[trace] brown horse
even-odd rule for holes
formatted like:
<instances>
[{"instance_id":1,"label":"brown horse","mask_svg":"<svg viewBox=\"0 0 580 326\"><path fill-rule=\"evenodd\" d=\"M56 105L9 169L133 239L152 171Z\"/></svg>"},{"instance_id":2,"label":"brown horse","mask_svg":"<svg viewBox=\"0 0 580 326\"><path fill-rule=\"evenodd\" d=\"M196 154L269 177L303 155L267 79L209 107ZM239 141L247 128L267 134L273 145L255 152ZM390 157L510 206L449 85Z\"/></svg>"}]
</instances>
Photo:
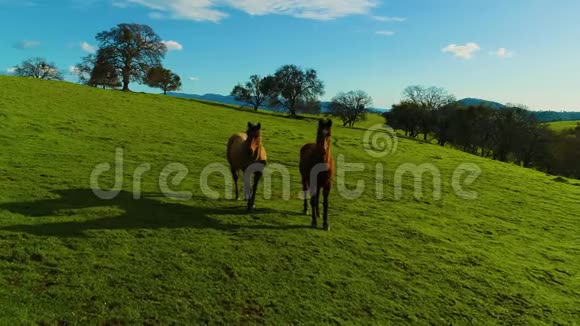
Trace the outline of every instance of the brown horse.
<instances>
[{"instance_id":1,"label":"brown horse","mask_svg":"<svg viewBox=\"0 0 580 326\"><path fill-rule=\"evenodd\" d=\"M328 199L331 189L332 181L335 171L334 161L332 157L330 148L331 138L332 120L325 121L321 119L319 123L316 143L307 144L301 149L300 156L300 171L302 176L302 180L304 195L304 214L308 214L308 192L310 191L310 200L312 208L312 227L317 228L317 220L320 216L319 207L319 200L321 188L323 192L323 229L329 232L330 228L328 222Z\"/></svg>"},{"instance_id":2,"label":"brown horse","mask_svg":"<svg viewBox=\"0 0 580 326\"><path fill-rule=\"evenodd\" d=\"M255 200L257 188L267 161L267 154L262 144L261 133L261 124L254 125L249 122L247 133L239 133L234 135L229 139L227 147L227 159L230 165L231 171L235 185L235 192L236 200L239 200L238 183L238 172L242 171L244 179L244 198L248 203L248 210L252 210L255 205ZM254 183L252 188L250 184L252 174L254 177Z\"/></svg>"}]
</instances>

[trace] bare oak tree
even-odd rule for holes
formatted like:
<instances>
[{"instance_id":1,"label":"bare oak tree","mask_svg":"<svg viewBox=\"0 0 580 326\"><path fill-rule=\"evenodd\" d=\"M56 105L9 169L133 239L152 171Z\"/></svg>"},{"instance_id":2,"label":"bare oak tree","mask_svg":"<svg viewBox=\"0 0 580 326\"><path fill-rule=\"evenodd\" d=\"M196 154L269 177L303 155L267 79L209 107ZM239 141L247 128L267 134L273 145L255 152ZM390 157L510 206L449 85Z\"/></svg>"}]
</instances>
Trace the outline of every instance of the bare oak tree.
<instances>
[{"instance_id":1,"label":"bare oak tree","mask_svg":"<svg viewBox=\"0 0 580 326\"><path fill-rule=\"evenodd\" d=\"M231 95L237 100L251 105L256 112L264 103L266 103L272 93L275 84L274 77L268 76L263 78L257 75L252 75L249 80L245 85L239 84L235 86L231 93Z\"/></svg>"},{"instance_id":2,"label":"bare oak tree","mask_svg":"<svg viewBox=\"0 0 580 326\"><path fill-rule=\"evenodd\" d=\"M373 100L366 92L359 90L357 91L351 91L347 93L340 93L332 99L330 106L330 110L329 114L340 119L343 123L343 126L348 126L353 127L355 123L366 120L369 106L372 105Z\"/></svg>"},{"instance_id":3,"label":"bare oak tree","mask_svg":"<svg viewBox=\"0 0 580 326\"><path fill-rule=\"evenodd\" d=\"M452 103L456 102L456 98L444 89L439 87L427 87L416 85L407 87L403 92L402 97L402 103L413 104L417 110L417 114L420 114L419 121L419 133L422 133L424 140L427 140L429 135L432 133L435 123L435 116L434 112Z\"/></svg>"},{"instance_id":4,"label":"bare oak tree","mask_svg":"<svg viewBox=\"0 0 580 326\"><path fill-rule=\"evenodd\" d=\"M15 68L15 74L18 76L27 77L31 77L39 79L52 80L63 80L63 77L61 73L55 65L51 63L48 63L45 59L37 57L25 60L20 65Z\"/></svg>"},{"instance_id":5,"label":"bare oak tree","mask_svg":"<svg viewBox=\"0 0 580 326\"><path fill-rule=\"evenodd\" d=\"M406 88L403 92L403 97L402 102L407 102L416 104L421 106L429 110L436 110L447 105L456 101L456 97L449 93L445 89L438 87L430 87L428 88L423 86L415 85Z\"/></svg>"},{"instance_id":6,"label":"bare oak tree","mask_svg":"<svg viewBox=\"0 0 580 326\"><path fill-rule=\"evenodd\" d=\"M99 48L97 55L106 56L111 65L121 72L123 87L124 92L129 90L129 85L131 81L142 82L151 67L161 66L161 60L166 56L167 48L158 35L154 32L152 28L146 25L132 24L120 24L109 31L105 31L97 34L96 38L99 43Z\"/></svg>"}]
</instances>

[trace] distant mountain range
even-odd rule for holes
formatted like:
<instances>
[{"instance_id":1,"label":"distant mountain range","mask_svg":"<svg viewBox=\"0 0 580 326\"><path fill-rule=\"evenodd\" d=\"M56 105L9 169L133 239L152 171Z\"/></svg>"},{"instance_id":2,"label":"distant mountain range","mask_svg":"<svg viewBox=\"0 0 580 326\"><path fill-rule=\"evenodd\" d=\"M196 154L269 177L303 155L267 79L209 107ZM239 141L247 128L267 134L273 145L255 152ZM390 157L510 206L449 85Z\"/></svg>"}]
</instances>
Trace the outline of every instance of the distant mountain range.
<instances>
[{"instance_id":1,"label":"distant mountain range","mask_svg":"<svg viewBox=\"0 0 580 326\"><path fill-rule=\"evenodd\" d=\"M220 103L229 105L240 106L247 106L245 102L236 101L233 96L216 94L207 94L203 95L180 93L167 93L171 96L180 98L200 100ZM580 112L567 112L545 111L534 111L534 114L538 120L544 122L559 121L580 120ZM496 109L501 109L506 107L505 105L497 102L474 98L466 98L458 101L461 104L465 106L475 106L484 105ZM327 112L330 104L330 102L321 102L322 112ZM391 110L390 109L376 108L370 108L371 111L380 113ZM272 111L272 109L265 106L261 109Z\"/></svg>"},{"instance_id":2,"label":"distant mountain range","mask_svg":"<svg viewBox=\"0 0 580 326\"><path fill-rule=\"evenodd\" d=\"M222 95L218 94L210 94L200 95L194 94L178 93L168 92L167 95L180 98L200 100L214 102L231 105L242 106L248 106L243 102L237 101L231 96Z\"/></svg>"},{"instance_id":3,"label":"distant mountain range","mask_svg":"<svg viewBox=\"0 0 580 326\"><path fill-rule=\"evenodd\" d=\"M236 101L234 97L225 95L215 94L211 94L199 95L195 94L175 93L168 93L169 96L188 99L193 99L207 101L215 102L229 105L242 106L249 106L245 102ZM321 106L322 112L327 112L331 102L321 102ZM369 108L370 111L381 113L382 112L388 111L388 109L377 108ZM272 109L266 106L263 106L262 109L271 111Z\"/></svg>"}]
</instances>

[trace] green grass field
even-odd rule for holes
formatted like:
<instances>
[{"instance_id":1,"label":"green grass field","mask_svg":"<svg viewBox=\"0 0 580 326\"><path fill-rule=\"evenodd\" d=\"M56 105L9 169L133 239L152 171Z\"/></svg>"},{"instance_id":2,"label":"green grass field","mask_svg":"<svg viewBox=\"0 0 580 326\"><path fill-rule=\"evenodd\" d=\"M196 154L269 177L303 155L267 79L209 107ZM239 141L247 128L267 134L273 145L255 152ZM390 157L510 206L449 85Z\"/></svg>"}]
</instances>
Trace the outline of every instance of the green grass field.
<instances>
[{"instance_id":1,"label":"green grass field","mask_svg":"<svg viewBox=\"0 0 580 326\"><path fill-rule=\"evenodd\" d=\"M0 280L0 324L140 324L435 324L576 325L580 318L580 181L568 180L400 137L396 153L379 160L385 167L385 199L377 200L375 192L375 168L377 161L368 155L363 147L364 130L335 127L333 155L345 155L347 162L365 163L367 171L348 174L347 187L354 188L358 179L365 181L367 189L359 200L345 200L335 190L330 197L331 232L309 229L310 219L301 213L298 153L301 146L315 138L316 119L295 120L273 114L251 112L162 96L105 91L66 83L0 77ZM292 201L282 200L282 179L275 178L273 198L266 202L259 193L256 212L247 214L243 202L207 199L199 189L199 176L206 165L225 162L225 144L231 134L244 130L248 121L261 122L270 164L285 164L292 173ZM428 194L421 200L413 198L413 178L404 178L402 200L395 200L393 185L395 170L403 163L433 163L442 173L442 199L436 201ZM90 191L90 174L97 164L114 162L116 147L124 148L124 190L115 200L100 200ZM193 192L193 199L183 201L167 199L160 192L159 175L168 163L182 163L190 170L187 179L173 189ZM461 200L453 191L451 177L461 163L475 163L483 170L480 179L467 189L479 192L479 200ZM141 200L133 200L132 172L142 163L151 163L151 170L144 175ZM216 190L224 187L218 174L209 179ZM363 127L382 122L377 115ZM112 171L106 177L112 185Z\"/></svg>"},{"instance_id":2,"label":"green grass field","mask_svg":"<svg viewBox=\"0 0 580 326\"><path fill-rule=\"evenodd\" d=\"M580 121L559 121L555 122L547 123L550 129L557 131L562 131L576 128Z\"/></svg>"}]
</instances>

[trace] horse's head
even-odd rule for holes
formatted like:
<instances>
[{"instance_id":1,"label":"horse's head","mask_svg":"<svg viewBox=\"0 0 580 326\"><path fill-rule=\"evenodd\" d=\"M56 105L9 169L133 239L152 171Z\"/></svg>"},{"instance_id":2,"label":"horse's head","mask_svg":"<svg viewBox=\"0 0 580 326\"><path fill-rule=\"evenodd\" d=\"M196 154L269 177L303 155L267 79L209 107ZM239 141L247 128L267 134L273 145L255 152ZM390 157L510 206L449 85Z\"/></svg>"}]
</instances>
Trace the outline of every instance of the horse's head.
<instances>
[{"instance_id":1,"label":"horse's head","mask_svg":"<svg viewBox=\"0 0 580 326\"><path fill-rule=\"evenodd\" d=\"M317 137L319 141L323 141L331 137L332 129L332 124L333 124L332 120L328 119L329 120L320 119L319 122L318 132Z\"/></svg>"},{"instance_id":2,"label":"horse's head","mask_svg":"<svg viewBox=\"0 0 580 326\"><path fill-rule=\"evenodd\" d=\"M261 140L261 123L254 125L250 122L248 122L248 127L247 134L248 138L247 140L249 144L249 155L253 160L257 160L260 154Z\"/></svg>"}]
</instances>

